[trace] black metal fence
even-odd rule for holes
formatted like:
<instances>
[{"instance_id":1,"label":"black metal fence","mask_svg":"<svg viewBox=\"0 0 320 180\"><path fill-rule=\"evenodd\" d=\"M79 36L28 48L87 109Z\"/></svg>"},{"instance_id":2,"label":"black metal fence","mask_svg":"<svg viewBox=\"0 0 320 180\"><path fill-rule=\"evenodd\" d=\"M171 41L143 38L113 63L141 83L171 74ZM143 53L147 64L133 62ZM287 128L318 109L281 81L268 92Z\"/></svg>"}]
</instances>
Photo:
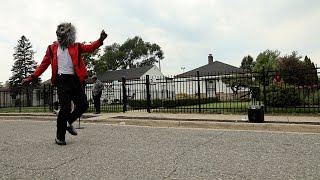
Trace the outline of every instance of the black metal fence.
<instances>
[{"instance_id":1,"label":"black metal fence","mask_svg":"<svg viewBox=\"0 0 320 180\"><path fill-rule=\"evenodd\" d=\"M124 78L111 82L104 82L105 86L101 99L101 112L110 112L142 111L153 112L188 113L247 113L249 105L262 105L266 113L320 113L320 97L318 73L318 68L312 69L301 69L270 71L263 70L260 72L228 72L216 74L203 74L199 72L193 76L184 77L180 76L164 77L146 76L139 79L128 79ZM0 111L4 112L17 111L43 111L45 112L52 111L54 102L58 101L56 90L49 85L43 85L41 88L32 90L28 97L24 92L13 100L10 95L10 91L0 90ZM89 105L88 112L94 112L92 93L92 84L87 84L86 89Z\"/></svg>"},{"instance_id":2,"label":"black metal fence","mask_svg":"<svg viewBox=\"0 0 320 180\"><path fill-rule=\"evenodd\" d=\"M54 101L52 99L54 94L53 87L50 85L42 85L42 86L36 89L32 89L28 86L20 88L16 91L14 92L19 92L17 95L13 96L10 90L6 88L0 89L0 112L48 112L53 110L53 106L52 105Z\"/></svg>"}]
</instances>

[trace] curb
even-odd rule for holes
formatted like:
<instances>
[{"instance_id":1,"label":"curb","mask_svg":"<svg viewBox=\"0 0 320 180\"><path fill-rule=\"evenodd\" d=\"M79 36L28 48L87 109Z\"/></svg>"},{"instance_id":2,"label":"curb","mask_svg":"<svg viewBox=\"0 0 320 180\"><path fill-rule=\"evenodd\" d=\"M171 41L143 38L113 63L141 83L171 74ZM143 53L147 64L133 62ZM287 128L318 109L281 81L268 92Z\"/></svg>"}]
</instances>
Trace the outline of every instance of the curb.
<instances>
[{"instance_id":1,"label":"curb","mask_svg":"<svg viewBox=\"0 0 320 180\"><path fill-rule=\"evenodd\" d=\"M215 121L187 120L189 119L182 120L166 118L162 118L165 120L155 119L146 119L127 117L110 117L105 119L101 119L101 117L96 117L86 116L79 120L83 123L97 123L113 125L122 125L141 126L156 127L179 128L194 128L211 129L228 130L251 131L281 132L310 133L320 133L320 126L317 124L310 125L310 124L283 123L283 124L274 122L258 123L241 122L220 120L221 122ZM11 115L7 116L1 115L0 120L15 120L48 121L56 121L56 115L45 116L41 116L29 115L25 116Z\"/></svg>"},{"instance_id":2,"label":"curb","mask_svg":"<svg viewBox=\"0 0 320 180\"><path fill-rule=\"evenodd\" d=\"M91 120L85 119L87 120L80 120L84 123L100 123L114 125L127 125L142 126L157 127L180 128L196 128L209 129L230 130L253 131L262 131L285 132L308 133L320 133L320 129L318 125L293 124L282 124L260 123L234 122L218 122L196 121L180 121L158 120L133 120L121 119L95 120Z\"/></svg>"}]
</instances>

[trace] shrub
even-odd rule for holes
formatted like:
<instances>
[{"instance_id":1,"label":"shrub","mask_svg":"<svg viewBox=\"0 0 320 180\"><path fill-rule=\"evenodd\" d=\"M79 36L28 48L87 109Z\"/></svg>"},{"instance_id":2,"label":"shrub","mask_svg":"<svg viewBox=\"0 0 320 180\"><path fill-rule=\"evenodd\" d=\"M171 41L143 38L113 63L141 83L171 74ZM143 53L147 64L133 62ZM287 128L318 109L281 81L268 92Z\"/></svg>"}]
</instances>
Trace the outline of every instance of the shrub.
<instances>
[{"instance_id":1,"label":"shrub","mask_svg":"<svg viewBox=\"0 0 320 180\"><path fill-rule=\"evenodd\" d=\"M21 101L18 97L17 99L15 99L14 103L15 107L20 107L21 105Z\"/></svg>"},{"instance_id":2,"label":"shrub","mask_svg":"<svg viewBox=\"0 0 320 180\"><path fill-rule=\"evenodd\" d=\"M299 91L298 91L292 86L281 86L277 84L275 84L268 86L266 89L266 105L277 107L296 106L301 105L301 103L303 100L303 99L300 95Z\"/></svg>"},{"instance_id":3,"label":"shrub","mask_svg":"<svg viewBox=\"0 0 320 180\"><path fill-rule=\"evenodd\" d=\"M320 92L318 91L315 92L308 94L309 95L305 97L304 101L306 105L320 105Z\"/></svg>"},{"instance_id":4,"label":"shrub","mask_svg":"<svg viewBox=\"0 0 320 180\"><path fill-rule=\"evenodd\" d=\"M178 106L182 106L197 105L198 103L198 98L188 98L184 99L155 99L151 100L151 108L159 108L157 107L172 108ZM128 105L133 108L136 109L146 109L147 107L147 100L128 100ZM209 103L218 102L218 98L214 97L209 97L211 98L201 98L201 104L205 104Z\"/></svg>"},{"instance_id":5,"label":"shrub","mask_svg":"<svg viewBox=\"0 0 320 180\"><path fill-rule=\"evenodd\" d=\"M129 99L131 100L127 100L128 105L132 108L137 109L146 109L147 107L147 100L139 100Z\"/></svg>"}]
</instances>

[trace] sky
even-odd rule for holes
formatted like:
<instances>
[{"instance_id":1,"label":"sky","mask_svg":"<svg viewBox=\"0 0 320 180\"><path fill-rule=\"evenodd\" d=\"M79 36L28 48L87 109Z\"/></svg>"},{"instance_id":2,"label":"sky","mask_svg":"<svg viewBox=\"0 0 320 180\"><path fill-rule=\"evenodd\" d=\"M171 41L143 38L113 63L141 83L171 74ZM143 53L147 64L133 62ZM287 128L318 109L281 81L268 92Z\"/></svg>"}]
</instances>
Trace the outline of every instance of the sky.
<instances>
[{"instance_id":1,"label":"sky","mask_svg":"<svg viewBox=\"0 0 320 180\"><path fill-rule=\"evenodd\" d=\"M58 24L62 22L71 22L77 29L77 42L93 41L99 38L100 31L104 29L108 35L101 49L114 43L122 44L129 38L139 36L146 42L158 44L164 52L164 59L160 62L161 70L164 75L175 75L195 69L208 63L208 55L212 53L215 60L239 67L244 56L250 55L255 59L262 52L268 49L281 51L281 55L289 55L293 51L297 51L300 56L309 56L314 64L320 65L320 0L186 0L67 0L1 0L0 13L0 53L1 57L0 76L0 82L5 83L12 75L11 69L14 63L13 57L14 49L17 45L17 41L24 35L29 39L35 52L34 59L39 65L45 53L47 46L57 39L55 33ZM43 81L51 78L51 67L41 77Z\"/></svg>"}]
</instances>

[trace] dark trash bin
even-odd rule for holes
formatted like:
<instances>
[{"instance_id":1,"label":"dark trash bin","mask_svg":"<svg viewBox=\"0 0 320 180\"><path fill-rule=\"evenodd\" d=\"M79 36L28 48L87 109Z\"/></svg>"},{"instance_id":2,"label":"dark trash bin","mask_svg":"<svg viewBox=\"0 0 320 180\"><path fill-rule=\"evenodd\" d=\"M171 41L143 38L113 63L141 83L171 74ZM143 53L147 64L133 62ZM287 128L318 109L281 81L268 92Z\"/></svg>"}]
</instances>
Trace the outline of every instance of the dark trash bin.
<instances>
[{"instance_id":1,"label":"dark trash bin","mask_svg":"<svg viewBox=\"0 0 320 180\"><path fill-rule=\"evenodd\" d=\"M263 106L252 105L248 107L248 116L249 122L262 123L264 122L264 110Z\"/></svg>"}]
</instances>

